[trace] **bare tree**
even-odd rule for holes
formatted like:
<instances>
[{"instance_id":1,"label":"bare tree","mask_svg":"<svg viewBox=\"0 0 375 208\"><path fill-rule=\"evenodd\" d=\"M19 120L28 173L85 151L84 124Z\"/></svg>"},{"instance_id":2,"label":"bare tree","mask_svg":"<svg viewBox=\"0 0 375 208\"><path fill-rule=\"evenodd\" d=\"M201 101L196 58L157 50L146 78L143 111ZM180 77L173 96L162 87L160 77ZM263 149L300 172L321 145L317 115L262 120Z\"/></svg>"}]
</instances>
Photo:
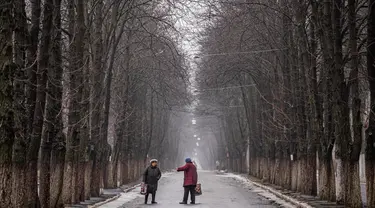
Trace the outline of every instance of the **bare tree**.
<instances>
[{"instance_id":1,"label":"bare tree","mask_svg":"<svg viewBox=\"0 0 375 208\"><path fill-rule=\"evenodd\" d=\"M368 3L368 12L367 35L367 66L371 97L371 106L368 127L367 131L366 146L366 176L367 206L375 206L375 193L373 188L375 181L375 175L374 170L375 166L374 162L375 154L374 140L373 136L375 120L374 119L374 107L375 99L374 101L375 95L375 84L374 80L375 74L375 43L374 45L375 39L375 28L374 24L375 10L375 1L371 0Z\"/></svg>"},{"instance_id":2,"label":"bare tree","mask_svg":"<svg viewBox=\"0 0 375 208\"><path fill-rule=\"evenodd\" d=\"M250 174L286 188L307 194L316 195L318 186L320 197L350 206L361 206L360 188L358 163L362 145L362 124L364 96L363 79L358 75L363 57L360 53L365 39L362 35L366 13L362 8L366 1L302 1L294 2L285 0L276 2L262 1L212 1L208 2L209 8L214 14L204 32L201 41L203 56L200 61L199 84L200 89L209 88L218 89L215 95L200 95L199 99L209 103L224 116L223 124L227 149L228 162L228 166L236 172L240 169L234 164L241 158L237 154L236 144L243 142L250 147ZM238 104L244 108L244 118L230 110L223 110L234 103ZM316 180L315 173L318 168L320 179ZM285 170L282 174L276 174L281 168ZM319 160L316 168L316 156L317 152Z\"/></svg>"},{"instance_id":3,"label":"bare tree","mask_svg":"<svg viewBox=\"0 0 375 208\"><path fill-rule=\"evenodd\" d=\"M5 0L0 3L2 4L0 15L1 28L0 33L1 47L1 63L0 61L1 69L1 98L2 96L1 105L1 139L0 148L1 152L0 161L0 177L2 182L0 183L1 193L0 205L6 207L11 207L11 189L8 188L12 186L12 147L14 139L13 126L13 115L12 111L13 89L12 85L14 77L14 72L13 56L12 52L13 48L12 43L13 21L12 12L13 1L7 1Z\"/></svg>"}]
</instances>

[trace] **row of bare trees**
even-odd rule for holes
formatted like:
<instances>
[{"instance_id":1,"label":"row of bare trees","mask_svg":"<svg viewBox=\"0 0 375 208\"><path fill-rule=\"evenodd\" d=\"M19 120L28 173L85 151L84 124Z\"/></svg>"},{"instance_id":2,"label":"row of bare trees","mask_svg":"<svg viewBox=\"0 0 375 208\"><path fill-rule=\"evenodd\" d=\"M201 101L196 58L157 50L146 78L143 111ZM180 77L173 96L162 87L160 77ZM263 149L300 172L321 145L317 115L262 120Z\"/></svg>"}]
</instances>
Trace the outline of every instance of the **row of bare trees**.
<instances>
[{"instance_id":1,"label":"row of bare trees","mask_svg":"<svg viewBox=\"0 0 375 208\"><path fill-rule=\"evenodd\" d=\"M172 150L175 148L171 111L172 107L184 105L187 101L186 85L188 76L184 57L178 45L179 35L174 27L174 18L171 14L174 5L163 2L147 0L29 0L1 0L0 5L0 168L0 207L61 207L79 202L100 195L103 188L112 188L138 180L148 158L153 157L175 160L177 152Z\"/></svg>"},{"instance_id":2,"label":"row of bare trees","mask_svg":"<svg viewBox=\"0 0 375 208\"><path fill-rule=\"evenodd\" d=\"M213 0L209 2L209 22L201 37L202 57L197 62L200 67L198 75L200 89L216 89L200 95L201 104L198 110L217 115L221 123L222 131L220 139L221 149L220 155L224 162L229 157L229 167L235 170L243 171L247 143L249 147L250 160L249 169L250 174L277 185L306 194L318 195L323 199L331 200L349 207L362 207L359 173L359 159L361 152L365 152L366 166L367 207L375 207L374 168L375 154L373 134L375 126L374 112L375 30L375 0L326 0L322 1L310 0L248 0L219 1Z\"/></svg>"}]
</instances>

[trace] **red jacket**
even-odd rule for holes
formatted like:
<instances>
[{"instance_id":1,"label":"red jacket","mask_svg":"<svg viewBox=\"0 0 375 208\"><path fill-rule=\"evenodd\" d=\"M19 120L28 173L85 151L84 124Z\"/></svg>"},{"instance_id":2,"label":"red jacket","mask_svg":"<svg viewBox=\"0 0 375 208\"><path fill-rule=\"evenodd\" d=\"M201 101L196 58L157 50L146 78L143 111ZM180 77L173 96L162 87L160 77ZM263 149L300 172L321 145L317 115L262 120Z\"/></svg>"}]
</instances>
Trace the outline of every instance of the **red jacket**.
<instances>
[{"instance_id":1,"label":"red jacket","mask_svg":"<svg viewBox=\"0 0 375 208\"><path fill-rule=\"evenodd\" d=\"M178 168L177 171L184 171L184 182L183 186L188 186L193 185L195 186L197 184L198 178L197 170L194 164L192 163L187 163L183 166Z\"/></svg>"}]
</instances>

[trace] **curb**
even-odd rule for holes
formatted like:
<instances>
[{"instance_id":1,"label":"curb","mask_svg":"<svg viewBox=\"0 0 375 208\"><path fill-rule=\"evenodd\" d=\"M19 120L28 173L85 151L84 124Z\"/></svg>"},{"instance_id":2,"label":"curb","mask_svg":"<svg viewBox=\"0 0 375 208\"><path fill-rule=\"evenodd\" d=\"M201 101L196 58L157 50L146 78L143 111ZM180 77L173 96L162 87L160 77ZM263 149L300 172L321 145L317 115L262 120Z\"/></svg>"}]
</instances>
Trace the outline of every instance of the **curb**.
<instances>
[{"instance_id":1,"label":"curb","mask_svg":"<svg viewBox=\"0 0 375 208\"><path fill-rule=\"evenodd\" d=\"M142 185L139 184L135 185L132 187L126 189L122 189L123 192L126 193L127 193L141 186Z\"/></svg>"},{"instance_id":2,"label":"curb","mask_svg":"<svg viewBox=\"0 0 375 208\"><path fill-rule=\"evenodd\" d=\"M100 206L115 200L119 198L121 195L122 194L117 194L117 195L106 200L101 202L95 203L97 204L89 205L88 208L96 208Z\"/></svg>"},{"instance_id":3,"label":"curb","mask_svg":"<svg viewBox=\"0 0 375 208\"><path fill-rule=\"evenodd\" d=\"M297 201L297 200L291 197L285 195L272 188L269 187L256 182L251 181L250 179L246 178L249 182L258 187L268 191L273 194L282 199L297 206L299 208L313 208L313 207L305 203Z\"/></svg>"},{"instance_id":4,"label":"curb","mask_svg":"<svg viewBox=\"0 0 375 208\"><path fill-rule=\"evenodd\" d=\"M106 204L113 201L117 199L121 196L121 194L117 194L117 195L107 199L107 200L100 202L97 203L92 205L89 205L88 208L97 208L102 205ZM126 189L120 189L125 193L127 193L141 186L138 184L134 186Z\"/></svg>"}]
</instances>

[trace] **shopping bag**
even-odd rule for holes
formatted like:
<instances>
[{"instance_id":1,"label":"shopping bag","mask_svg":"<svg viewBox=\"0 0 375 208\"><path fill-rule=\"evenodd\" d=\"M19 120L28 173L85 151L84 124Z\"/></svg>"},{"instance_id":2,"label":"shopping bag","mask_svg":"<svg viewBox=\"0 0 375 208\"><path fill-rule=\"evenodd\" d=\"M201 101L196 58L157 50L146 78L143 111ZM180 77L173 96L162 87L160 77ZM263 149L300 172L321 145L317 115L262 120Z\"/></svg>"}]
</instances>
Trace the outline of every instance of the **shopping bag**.
<instances>
[{"instance_id":1,"label":"shopping bag","mask_svg":"<svg viewBox=\"0 0 375 208\"><path fill-rule=\"evenodd\" d=\"M141 189L140 194L145 195L147 194L147 184L146 184L142 182L141 185Z\"/></svg>"},{"instance_id":2,"label":"shopping bag","mask_svg":"<svg viewBox=\"0 0 375 208\"><path fill-rule=\"evenodd\" d=\"M198 196L202 195L202 193L201 184L197 184L195 190L195 195Z\"/></svg>"}]
</instances>

